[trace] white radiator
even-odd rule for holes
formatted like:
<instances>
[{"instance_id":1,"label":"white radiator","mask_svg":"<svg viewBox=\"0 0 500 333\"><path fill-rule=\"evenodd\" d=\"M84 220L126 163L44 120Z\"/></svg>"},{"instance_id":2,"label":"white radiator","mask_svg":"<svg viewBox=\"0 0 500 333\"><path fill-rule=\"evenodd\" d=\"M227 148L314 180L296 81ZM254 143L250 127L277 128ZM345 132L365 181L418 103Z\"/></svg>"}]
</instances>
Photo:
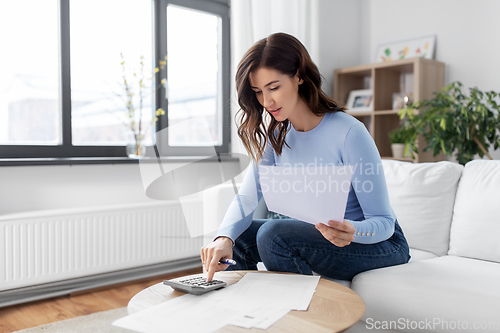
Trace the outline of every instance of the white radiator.
<instances>
[{"instance_id":1,"label":"white radiator","mask_svg":"<svg viewBox=\"0 0 500 333\"><path fill-rule=\"evenodd\" d=\"M104 273L198 256L203 242L202 237L191 238L184 219L183 211L179 203L156 202L148 203L86 209L59 210L6 215L0 217L0 291ZM202 221L202 208L201 201L183 204L184 209L189 211L190 217Z\"/></svg>"}]
</instances>

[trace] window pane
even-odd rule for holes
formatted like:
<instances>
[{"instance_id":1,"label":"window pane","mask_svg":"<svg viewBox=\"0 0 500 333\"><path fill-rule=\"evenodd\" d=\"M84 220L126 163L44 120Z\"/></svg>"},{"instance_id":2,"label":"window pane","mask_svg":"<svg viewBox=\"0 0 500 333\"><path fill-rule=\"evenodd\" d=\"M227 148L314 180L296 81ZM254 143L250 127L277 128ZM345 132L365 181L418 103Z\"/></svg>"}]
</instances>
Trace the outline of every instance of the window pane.
<instances>
[{"instance_id":1,"label":"window pane","mask_svg":"<svg viewBox=\"0 0 500 333\"><path fill-rule=\"evenodd\" d=\"M0 4L0 77L0 144L33 144L56 145L61 143L61 115L60 111L58 53L59 49L58 24L58 11L57 0L40 0L10 1L2 0Z\"/></svg>"},{"instance_id":2,"label":"window pane","mask_svg":"<svg viewBox=\"0 0 500 333\"><path fill-rule=\"evenodd\" d=\"M168 89L169 104L168 109L169 133L169 145L174 146L209 146L222 144L222 105L221 68L220 64L221 54L221 20L219 16L170 5L167 9ZM186 122L189 126L172 126L178 123L204 114L208 122L212 137L203 137L196 128L205 125L194 122Z\"/></svg>"},{"instance_id":3,"label":"window pane","mask_svg":"<svg viewBox=\"0 0 500 333\"><path fill-rule=\"evenodd\" d=\"M150 79L153 73L152 52L151 1L135 0L70 0L71 47L72 122L73 145L124 145L132 119L136 119L134 125L138 128L141 111L141 95L138 88L141 75L141 56L144 57L143 62L144 85L142 91L142 132L148 131L146 144L151 142L154 126L150 126L152 115L152 91ZM133 94L131 106L136 113L130 119L124 82L124 74L130 89L129 93ZM120 53L124 55L126 71L122 70Z\"/></svg>"}]
</instances>

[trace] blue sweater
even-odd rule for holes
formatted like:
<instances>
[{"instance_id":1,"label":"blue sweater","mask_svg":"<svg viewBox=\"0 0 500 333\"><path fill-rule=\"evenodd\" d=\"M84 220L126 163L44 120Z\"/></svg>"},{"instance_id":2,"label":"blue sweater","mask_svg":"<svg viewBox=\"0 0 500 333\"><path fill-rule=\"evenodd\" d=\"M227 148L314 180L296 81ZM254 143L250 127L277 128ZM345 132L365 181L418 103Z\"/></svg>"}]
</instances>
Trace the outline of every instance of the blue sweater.
<instances>
[{"instance_id":1,"label":"blue sweater","mask_svg":"<svg viewBox=\"0 0 500 333\"><path fill-rule=\"evenodd\" d=\"M351 165L354 170L351 187L349 192L344 219L352 223L356 230L354 242L367 244L376 243L387 239L393 235L396 217L390 205L386 183L379 153L373 140L364 125L353 117L343 112L326 113L318 125L312 130L305 132L296 131L292 126L286 136L286 141L290 148L284 145L281 156L277 155L269 144L258 164L267 165L303 166L311 163L317 166L336 165ZM263 195L261 190L257 166L255 163L250 166L238 194L233 200L217 233L217 237L224 236L234 240L250 226L254 212Z\"/></svg>"}]
</instances>

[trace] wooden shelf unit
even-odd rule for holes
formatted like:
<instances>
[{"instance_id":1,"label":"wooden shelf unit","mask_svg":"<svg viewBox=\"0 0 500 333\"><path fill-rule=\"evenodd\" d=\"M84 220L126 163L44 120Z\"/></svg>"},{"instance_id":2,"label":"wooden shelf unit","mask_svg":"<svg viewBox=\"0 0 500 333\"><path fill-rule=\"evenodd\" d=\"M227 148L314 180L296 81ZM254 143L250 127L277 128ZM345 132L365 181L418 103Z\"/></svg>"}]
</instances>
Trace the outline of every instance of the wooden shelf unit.
<instances>
[{"instance_id":1,"label":"wooden shelf unit","mask_svg":"<svg viewBox=\"0 0 500 333\"><path fill-rule=\"evenodd\" d=\"M445 64L438 61L421 58L411 58L382 63L376 63L334 70L334 99L341 105L345 105L351 90L372 89L374 110L362 112L347 112L365 124L373 138L382 157L393 159L388 133L397 127L400 122L398 110L392 110L392 99L393 93L401 92L401 86L403 85L407 93L412 94L414 101L433 98L433 93L443 88L445 81ZM404 158L400 160L418 162L427 162L441 160L442 156L433 156L432 152L423 152L424 144L416 144L419 149L415 159ZM423 138L419 138L419 142L423 142Z\"/></svg>"}]
</instances>

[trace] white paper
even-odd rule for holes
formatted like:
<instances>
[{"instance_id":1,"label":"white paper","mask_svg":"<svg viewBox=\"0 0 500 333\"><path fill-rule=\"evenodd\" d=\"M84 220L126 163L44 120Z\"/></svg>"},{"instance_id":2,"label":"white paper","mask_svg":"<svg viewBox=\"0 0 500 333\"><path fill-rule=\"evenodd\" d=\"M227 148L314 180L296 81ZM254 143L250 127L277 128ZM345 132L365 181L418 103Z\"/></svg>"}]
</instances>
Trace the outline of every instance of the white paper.
<instances>
[{"instance_id":1,"label":"white paper","mask_svg":"<svg viewBox=\"0 0 500 333\"><path fill-rule=\"evenodd\" d=\"M322 223L326 224L330 220L343 221L353 172L350 166L317 166L298 167L276 166L266 166L260 165L259 170L260 182L264 199L269 210L303 221L313 224Z\"/></svg>"},{"instance_id":2,"label":"white paper","mask_svg":"<svg viewBox=\"0 0 500 333\"><path fill-rule=\"evenodd\" d=\"M213 332L233 322L258 327L264 327L272 325L290 310L307 310L320 278L319 276L263 273L247 273L237 284L199 296L187 294L114 321L112 325L140 332L194 332L198 333ZM265 317L260 309L264 306L275 310ZM245 315L249 315L245 320Z\"/></svg>"},{"instance_id":3,"label":"white paper","mask_svg":"<svg viewBox=\"0 0 500 333\"><path fill-rule=\"evenodd\" d=\"M272 325L283 317L291 311L288 309L275 309L267 318L259 323L253 327L265 330L272 326Z\"/></svg>"},{"instance_id":4,"label":"white paper","mask_svg":"<svg viewBox=\"0 0 500 333\"><path fill-rule=\"evenodd\" d=\"M187 294L119 319L112 323L112 325L139 332L150 333L178 332L189 333L193 333L214 332L224 327L235 317L241 317L244 313L244 309L239 309L220 303L209 301L207 297L193 295Z\"/></svg>"},{"instance_id":5,"label":"white paper","mask_svg":"<svg viewBox=\"0 0 500 333\"><path fill-rule=\"evenodd\" d=\"M250 305L254 308L259 308L263 306L282 309L301 310L307 310L320 278L320 276L316 276L293 274L253 273L247 273L238 283L217 293L218 294L213 296L223 302L231 302L238 306Z\"/></svg>"},{"instance_id":6,"label":"white paper","mask_svg":"<svg viewBox=\"0 0 500 333\"><path fill-rule=\"evenodd\" d=\"M231 325L237 326L249 329L252 328L267 329L283 317L290 312L290 309L284 309L265 307L263 307L235 319L230 322Z\"/></svg>"}]
</instances>

